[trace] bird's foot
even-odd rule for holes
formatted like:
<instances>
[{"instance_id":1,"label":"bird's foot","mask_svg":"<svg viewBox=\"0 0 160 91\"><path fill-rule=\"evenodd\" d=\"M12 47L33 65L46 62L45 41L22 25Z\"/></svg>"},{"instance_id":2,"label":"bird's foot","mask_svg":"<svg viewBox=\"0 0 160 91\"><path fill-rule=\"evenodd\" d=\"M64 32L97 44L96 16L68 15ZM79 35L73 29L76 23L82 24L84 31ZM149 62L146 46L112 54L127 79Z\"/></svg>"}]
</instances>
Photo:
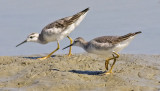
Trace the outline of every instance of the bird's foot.
<instances>
[{"instance_id":1,"label":"bird's foot","mask_svg":"<svg viewBox=\"0 0 160 91\"><path fill-rule=\"evenodd\" d=\"M37 59L44 60L48 58L48 56L47 56L40 58Z\"/></svg>"},{"instance_id":2,"label":"bird's foot","mask_svg":"<svg viewBox=\"0 0 160 91\"><path fill-rule=\"evenodd\" d=\"M101 76L106 75L112 74L112 71L107 71L109 72L106 71L102 73Z\"/></svg>"},{"instance_id":3,"label":"bird's foot","mask_svg":"<svg viewBox=\"0 0 160 91\"><path fill-rule=\"evenodd\" d=\"M105 75L112 74L112 71L107 72L103 73Z\"/></svg>"},{"instance_id":4,"label":"bird's foot","mask_svg":"<svg viewBox=\"0 0 160 91\"><path fill-rule=\"evenodd\" d=\"M68 57L72 56L71 52L70 54L69 52Z\"/></svg>"}]
</instances>

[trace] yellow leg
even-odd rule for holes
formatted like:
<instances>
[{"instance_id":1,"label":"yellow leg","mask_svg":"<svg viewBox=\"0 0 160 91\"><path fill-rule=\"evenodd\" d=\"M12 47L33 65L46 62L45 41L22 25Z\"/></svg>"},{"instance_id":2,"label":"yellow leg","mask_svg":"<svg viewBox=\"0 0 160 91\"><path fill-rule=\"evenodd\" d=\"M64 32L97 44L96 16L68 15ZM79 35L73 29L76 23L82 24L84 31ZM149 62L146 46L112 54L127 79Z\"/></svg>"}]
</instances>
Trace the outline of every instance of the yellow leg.
<instances>
[{"instance_id":1,"label":"yellow leg","mask_svg":"<svg viewBox=\"0 0 160 91\"><path fill-rule=\"evenodd\" d=\"M116 57L114 58L119 58L120 55L118 53L114 52L112 53L116 54Z\"/></svg>"},{"instance_id":2,"label":"yellow leg","mask_svg":"<svg viewBox=\"0 0 160 91\"><path fill-rule=\"evenodd\" d=\"M105 67L107 71L108 69L108 65L110 60L115 59L113 58L108 58L110 59L106 59L105 63Z\"/></svg>"},{"instance_id":3,"label":"yellow leg","mask_svg":"<svg viewBox=\"0 0 160 91\"><path fill-rule=\"evenodd\" d=\"M44 57L40 58L37 59L43 60L48 58L52 56L51 55L57 51L58 49L59 51L60 45L59 47L59 42L57 40L57 45L58 45L56 49L48 55Z\"/></svg>"},{"instance_id":4,"label":"yellow leg","mask_svg":"<svg viewBox=\"0 0 160 91\"><path fill-rule=\"evenodd\" d=\"M112 70L115 64L116 60L115 56L113 55L114 62L113 63L110 70L104 74L108 74L112 73Z\"/></svg>"},{"instance_id":5,"label":"yellow leg","mask_svg":"<svg viewBox=\"0 0 160 91\"><path fill-rule=\"evenodd\" d=\"M68 57L69 56L73 55L71 54L72 46L70 46ZM67 36L70 41L70 43L71 45L73 41L71 37Z\"/></svg>"},{"instance_id":6,"label":"yellow leg","mask_svg":"<svg viewBox=\"0 0 160 91\"><path fill-rule=\"evenodd\" d=\"M106 60L106 64L105 64L105 67L107 67L106 69L108 69L108 65L110 60L114 59L114 61L113 64L112 64L111 69L107 72L105 74L109 74L112 73L112 70L116 62L116 59L119 58L119 54L115 52L112 52L115 53L113 54L113 58L110 58ZM114 55L114 54L116 54ZM115 56L116 55L116 56ZM106 66L107 65L107 66Z\"/></svg>"}]
</instances>

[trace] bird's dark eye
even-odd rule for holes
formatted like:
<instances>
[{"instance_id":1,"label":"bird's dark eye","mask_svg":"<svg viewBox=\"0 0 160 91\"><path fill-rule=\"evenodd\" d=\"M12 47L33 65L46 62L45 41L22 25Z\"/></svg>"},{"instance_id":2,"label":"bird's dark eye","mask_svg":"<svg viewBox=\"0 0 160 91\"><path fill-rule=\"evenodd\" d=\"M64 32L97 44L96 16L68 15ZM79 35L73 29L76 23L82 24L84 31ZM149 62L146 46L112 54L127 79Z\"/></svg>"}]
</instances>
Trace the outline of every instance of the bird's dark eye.
<instances>
[{"instance_id":1,"label":"bird's dark eye","mask_svg":"<svg viewBox=\"0 0 160 91\"><path fill-rule=\"evenodd\" d=\"M34 36L30 36L31 40L33 37Z\"/></svg>"}]
</instances>

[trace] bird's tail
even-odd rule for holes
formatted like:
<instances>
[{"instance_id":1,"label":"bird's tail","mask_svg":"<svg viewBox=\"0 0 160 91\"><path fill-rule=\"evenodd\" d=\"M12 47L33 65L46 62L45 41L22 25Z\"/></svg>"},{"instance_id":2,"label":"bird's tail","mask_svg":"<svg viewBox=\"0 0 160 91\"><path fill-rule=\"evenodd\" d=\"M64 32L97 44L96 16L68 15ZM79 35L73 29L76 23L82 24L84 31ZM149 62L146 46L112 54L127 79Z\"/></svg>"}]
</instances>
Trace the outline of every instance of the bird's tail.
<instances>
[{"instance_id":1,"label":"bird's tail","mask_svg":"<svg viewBox=\"0 0 160 91\"><path fill-rule=\"evenodd\" d=\"M72 16L67 22L69 24L71 24L78 20L79 18L80 17L88 12L89 8L87 8L78 13Z\"/></svg>"},{"instance_id":2,"label":"bird's tail","mask_svg":"<svg viewBox=\"0 0 160 91\"><path fill-rule=\"evenodd\" d=\"M141 31L137 31L139 32L135 32L134 35L142 33Z\"/></svg>"},{"instance_id":3,"label":"bird's tail","mask_svg":"<svg viewBox=\"0 0 160 91\"><path fill-rule=\"evenodd\" d=\"M85 9L78 13L85 13L90 9L88 8Z\"/></svg>"},{"instance_id":4,"label":"bird's tail","mask_svg":"<svg viewBox=\"0 0 160 91\"><path fill-rule=\"evenodd\" d=\"M129 38L130 37L134 36L143 32L139 31L134 33L129 33L123 36L118 37L121 39L125 39L124 40Z\"/></svg>"},{"instance_id":5,"label":"bird's tail","mask_svg":"<svg viewBox=\"0 0 160 91\"><path fill-rule=\"evenodd\" d=\"M116 43L129 39L129 38L138 34L142 33L143 32L139 31L134 33L129 33L125 35L121 36L116 40L115 39L115 43Z\"/></svg>"}]
</instances>

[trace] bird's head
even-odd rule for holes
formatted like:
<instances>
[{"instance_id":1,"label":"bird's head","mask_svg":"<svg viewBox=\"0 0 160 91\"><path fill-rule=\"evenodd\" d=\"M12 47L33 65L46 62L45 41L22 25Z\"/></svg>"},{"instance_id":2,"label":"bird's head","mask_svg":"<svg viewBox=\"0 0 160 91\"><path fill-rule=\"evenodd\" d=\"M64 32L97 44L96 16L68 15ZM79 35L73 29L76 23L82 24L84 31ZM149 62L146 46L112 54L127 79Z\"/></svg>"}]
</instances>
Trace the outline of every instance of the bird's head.
<instances>
[{"instance_id":1,"label":"bird's head","mask_svg":"<svg viewBox=\"0 0 160 91\"><path fill-rule=\"evenodd\" d=\"M82 47L85 42L85 40L81 37L79 37L75 39L73 43L64 48L63 49L63 50L71 46L77 46Z\"/></svg>"},{"instance_id":2,"label":"bird's head","mask_svg":"<svg viewBox=\"0 0 160 91\"><path fill-rule=\"evenodd\" d=\"M25 43L28 42L38 42L38 40L39 34L37 33L30 33L32 34L28 35L27 39L22 42L15 47L21 46L20 45Z\"/></svg>"}]
</instances>

